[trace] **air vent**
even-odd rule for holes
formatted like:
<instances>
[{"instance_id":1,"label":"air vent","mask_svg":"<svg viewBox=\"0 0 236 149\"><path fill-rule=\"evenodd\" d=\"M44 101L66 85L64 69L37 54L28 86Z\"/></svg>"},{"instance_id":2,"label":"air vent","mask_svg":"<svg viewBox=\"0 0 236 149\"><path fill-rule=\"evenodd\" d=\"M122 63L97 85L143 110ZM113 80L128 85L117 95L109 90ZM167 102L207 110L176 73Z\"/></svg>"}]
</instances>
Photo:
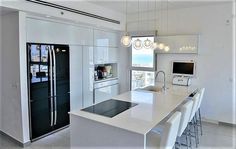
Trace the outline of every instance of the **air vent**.
<instances>
[{"instance_id":1,"label":"air vent","mask_svg":"<svg viewBox=\"0 0 236 149\"><path fill-rule=\"evenodd\" d=\"M89 17L105 21L117 24L120 24L120 21L119 21L112 19L104 17L90 13L86 12L71 8L63 6L49 2L44 1L40 0L26 0L26 1L42 5L55 8L62 10L68 11L74 13Z\"/></svg>"}]
</instances>

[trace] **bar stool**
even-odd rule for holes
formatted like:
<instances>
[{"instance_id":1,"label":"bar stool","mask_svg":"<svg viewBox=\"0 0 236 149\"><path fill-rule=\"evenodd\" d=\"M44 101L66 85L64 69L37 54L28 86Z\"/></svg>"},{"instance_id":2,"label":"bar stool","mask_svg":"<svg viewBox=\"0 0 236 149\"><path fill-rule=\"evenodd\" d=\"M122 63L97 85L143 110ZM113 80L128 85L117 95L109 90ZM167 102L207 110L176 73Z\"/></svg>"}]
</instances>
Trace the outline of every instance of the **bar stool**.
<instances>
[{"instance_id":1,"label":"bar stool","mask_svg":"<svg viewBox=\"0 0 236 149\"><path fill-rule=\"evenodd\" d=\"M197 108L199 104L200 98L200 94L198 93L196 93L192 100L193 102L193 104L190 117L189 120L189 127L190 125L189 133L188 133L191 139L191 137L194 137L195 139L196 146L197 148L199 143L198 132L197 127L196 116ZM193 131L194 135L192 135L191 128L191 126L193 126L194 132Z\"/></svg>"},{"instance_id":2,"label":"bar stool","mask_svg":"<svg viewBox=\"0 0 236 149\"><path fill-rule=\"evenodd\" d=\"M176 144L178 144L181 148L182 143L180 141L180 137L184 134L184 135L187 135L186 136L186 143L187 149L189 145L188 140L188 135L186 132L185 134L184 133L186 129L187 129L190 116L193 105L193 101L190 100L188 101L183 105L180 107L180 111L182 115L181 116L180 123L178 131Z\"/></svg>"},{"instance_id":3,"label":"bar stool","mask_svg":"<svg viewBox=\"0 0 236 149\"><path fill-rule=\"evenodd\" d=\"M201 133L201 137L203 133L202 134L203 130L202 132L202 121L200 109L203 97L205 92L205 88L202 88L200 91L200 100L197 108L198 116L197 122L199 127L200 127Z\"/></svg>"},{"instance_id":4,"label":"bar stool","mask_svg":"<svg viewBox=\"0 0 236 149\"><path fill-rule=\"evenodd\" d=\"M150 149L158 148L163 149L172 149L175 145L175 143L179 127L181 115L181 112L176 111L169 119L168 119L164 125L163 130L159 136L159 134L154 132L155 131L150 131L147 135L147 147Z\"/></svg>"}]
</instances>

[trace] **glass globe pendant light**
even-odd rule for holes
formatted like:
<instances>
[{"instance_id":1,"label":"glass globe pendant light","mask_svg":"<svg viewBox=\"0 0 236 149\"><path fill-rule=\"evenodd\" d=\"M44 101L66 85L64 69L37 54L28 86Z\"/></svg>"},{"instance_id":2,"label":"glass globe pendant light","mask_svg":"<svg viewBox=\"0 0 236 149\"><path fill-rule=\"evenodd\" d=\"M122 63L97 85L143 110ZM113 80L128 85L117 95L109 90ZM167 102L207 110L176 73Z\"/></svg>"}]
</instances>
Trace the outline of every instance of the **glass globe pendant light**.
<instances>
[{"instance_id":1,"label":"glass globe pendant light","mask_svg":"<svg viewBox=\"0 0 236 149\"><path fill-rule=\"evenodd\" d=\"M136 50L138 50L142 49L142 42L139 38L137 39L133 42L133 45Z\"/></svg>"},{"instance_id":2,"label":"glass globe pendant light","mask_svg":"<svg viewBox=\"0 0 236 149\"><path fill-rule=\"evenodd\" d=\"M158 48L161 50L163 50L165 47L164 43L160 43L159 45L158 43Z\"/></svg>"},{"instance_id":3,"label":"glass globe pendant light","mask_svg":"<svg viewBox=\"0 0 236 149\"><path fill-rule=\"evenodd\" d=\"M170 48L169 46L165 46L164 49L165 52L167 52L171 49Z\"/></svg>"},{"instance_id":4,"label":"glass globe pendant light","mask_svg":"<svg viewBox=\"0 0 236 149\"><path fill-rule=\"evenodd\" d=\"M143 47L142 41L138 38L134 41L133 42L133 47L137 50L141 50ZM140 14L139 9L140 5L139 7L140 3L139 0L138 1L138 29L140 29Z\"/></svg>"},{"instance_id":5,"label":"glass globe pendant light","mask_svg":"<svg viewBox=\"0 0 236 149\"><path fill-rule=\"evenodd\" d=\"M155 42L153 42L152 47L153 51L154 50L158 48L158 44L155 40Z\"/></svg>"},{"instance_id":6,"label":"glass globe pendant light","mask_svg":"<svg viewBox=\"0 0 236 149\"><path fill-rule=\"evenodd\" d=\"M157 35L158 31L157 30L155 31L154 42L152 44L152 49L154 50L158 48Z\"/></svg>"},{"instance_id":7,"label":"glass globe pendant light","mask_svg":"<svg viewBox=\"0 0 236 149\"><path fill-rule=\"evenodd\" d=\"M168 31L169 21L169 17L168 19L169 13L169 9L168 0L167 1L167 9L166 13L167 11L166 17L167 15L167 35L169 31L169 29ZM167 52L170 50L170 47L167 45L164 46L164 51Z\"/></svg>"},{"instance_id":8,"label":"glass globe pendant light","mask_svg":"<svg viewBox=\"0 0 236 149\"><path fill-rule=\"evenodd\" d=\"M132 41L131 36L127 35L129 34L127 32L126 34L122 36L121 41L122 45L125 47L130 47L132 42L131 43L131 39Z\"/></svg>"},{"instance_id":9,"label":"glass globe pendant light","mask_svg":"<svg viewBox=\"0 0 236 149\"><path fill-rule=\"evenodd\" d=\"M148 49L152 48L152 46L153 42L148 38L146 40L145 39L143 44L144 48ZM147 2L147 8L149 11L149 0ZM149 22L150 22L149 18L149 14L147 14L148 16L147 15L148 21ZM151 23L148 23L149 26Z\"/></svg>"},{"instance_id":10,"label":"glass globe pendant light","mask_svg":"<svg viewBox=\"0 0 236 149\"><path fill-rule=\"evenodd\" d=\"M126 1L126 20L125 29L125 33L122 37L121 40L121 44L125 47L130 47L132 43L131 40L132 42L131 36L129 36L127 29L127 0Z\"/></svg>"},{"instance_id":11,"label":"glass globe pendant light","mask_svg":"<svg viewBox=\"0 0 236 149\"><path fill-rule=\"evenodd\" d=\"M144 48L148 49L151 48L152 42L151 40L147 38L144 42L143 44Z\"/></svg>"}]
</instances>

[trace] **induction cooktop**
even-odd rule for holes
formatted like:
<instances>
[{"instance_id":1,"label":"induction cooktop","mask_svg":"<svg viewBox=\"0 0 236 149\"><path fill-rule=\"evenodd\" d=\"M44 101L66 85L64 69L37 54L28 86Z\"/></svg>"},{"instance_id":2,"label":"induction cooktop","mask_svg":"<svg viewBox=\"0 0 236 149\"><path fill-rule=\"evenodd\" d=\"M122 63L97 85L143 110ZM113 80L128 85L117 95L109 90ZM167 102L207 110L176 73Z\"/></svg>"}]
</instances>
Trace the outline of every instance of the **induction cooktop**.
<instances>
[{"instance_id":1,"label":"induction cooktop","mask_svg":"<svg viewBox=\"0 0 236 149\"><path fill-rule=\"evenodd\" d=\"M88 107L84 109L81 110L84 111L100 115L105 116L111 118L131 108L139 104L123 101L118 100L110 99L92 106Z\"/></svg>"}]
</instances>

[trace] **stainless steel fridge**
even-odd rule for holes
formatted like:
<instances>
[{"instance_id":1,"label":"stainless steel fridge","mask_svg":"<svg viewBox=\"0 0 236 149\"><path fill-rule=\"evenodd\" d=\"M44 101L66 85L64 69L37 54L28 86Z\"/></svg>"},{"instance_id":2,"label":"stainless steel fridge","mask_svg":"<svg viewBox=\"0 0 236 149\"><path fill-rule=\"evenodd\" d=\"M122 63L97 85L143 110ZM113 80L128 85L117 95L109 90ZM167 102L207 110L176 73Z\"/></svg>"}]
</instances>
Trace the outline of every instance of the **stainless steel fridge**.
<instances>
[{"instance_id":1,"label":"stainless steel fridge","mask_svg":"<svg viewBox=\"0 0 236 149\"><path fill-rule=\"evenodd\" d=\"M50 44L32 43L27 43L27 47L28 75L28 88L29 100L30 122L30 136L32 141L36 140L56 131L65 127L69 125L69 115L68 113L70 109L70 97L69 93L70 89L70 81L69 58L69 45Z\"/></svg>"}]
</instances>

